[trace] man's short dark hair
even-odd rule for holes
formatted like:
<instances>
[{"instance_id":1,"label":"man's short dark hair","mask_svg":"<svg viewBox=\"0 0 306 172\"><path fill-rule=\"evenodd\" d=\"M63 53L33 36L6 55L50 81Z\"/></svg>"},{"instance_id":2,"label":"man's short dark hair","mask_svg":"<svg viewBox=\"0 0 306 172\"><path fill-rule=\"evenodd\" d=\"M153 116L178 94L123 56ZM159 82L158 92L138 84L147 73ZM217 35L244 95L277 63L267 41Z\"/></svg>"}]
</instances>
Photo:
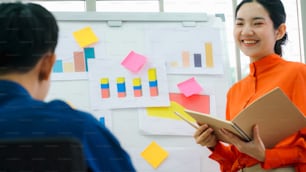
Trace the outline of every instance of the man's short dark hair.
<instances>
[{"instance_id":1,"label":"man's short dark hair","mask_svg":"<svg viewBox=\"0 0 306 172\"><path fill-rule=\"evenodd\" d=\"M33 68L40 59L44 53L51 51L53 53L57 44L58 38L58 26L55 17L50 12L40 5L31 3L22 3L18 2L16 3L1 3L0 6L0 74L16 72L20 73L27 72Z\"/></svg>"}]
</instances>

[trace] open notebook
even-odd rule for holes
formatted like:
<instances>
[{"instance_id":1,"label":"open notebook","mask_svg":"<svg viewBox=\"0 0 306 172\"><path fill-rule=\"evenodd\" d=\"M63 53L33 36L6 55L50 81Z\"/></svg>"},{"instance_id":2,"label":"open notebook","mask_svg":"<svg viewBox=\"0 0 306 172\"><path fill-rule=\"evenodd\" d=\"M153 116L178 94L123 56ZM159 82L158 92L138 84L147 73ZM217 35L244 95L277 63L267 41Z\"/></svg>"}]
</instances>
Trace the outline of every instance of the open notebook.
<instances>
[{"instance_id":1,"label":"open notebook","mask_svg":"<svg viewBox=\"0 0 306 172\"><path fill-rule=\"evenodd\" d=\"M185 112L193 118L199 123L205 123L212 127L220 140L224 141L224 139L220 137L218 129L223 128L227 129L241 138L246 141L252 140L253 126L256 124L258 124L260 132L260 136L264 143L266 148L271 148L277 143L301 129L306 127L306 119L303 114L290 100L281 90L280 88L275 88L261 97L256 100L239 113L232 121L228 121L223 119L216 118L211 115L185 109ZM182 118L184 116L178 115Z\"/></svg>"}]
</instances>

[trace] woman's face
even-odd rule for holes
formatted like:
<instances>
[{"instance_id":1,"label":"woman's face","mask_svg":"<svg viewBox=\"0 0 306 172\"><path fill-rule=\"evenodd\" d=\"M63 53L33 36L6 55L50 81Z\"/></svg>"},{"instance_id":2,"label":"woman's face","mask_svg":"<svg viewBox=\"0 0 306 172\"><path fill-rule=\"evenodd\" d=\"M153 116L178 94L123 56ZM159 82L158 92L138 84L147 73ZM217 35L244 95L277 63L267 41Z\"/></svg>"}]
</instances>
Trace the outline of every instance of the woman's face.
<instances>
[{"instance_id":1,"label":"woman's face","mask_svg":"<svg viewBox=\"0 0 306 172\"><path fill-rule=\"evenodd\" d=\"M234 33L235 42L240 49L245 55L250 57L252 62L270 54L274 53L274 46L277 39L277 31L274 29L272 20L269 16L269 13L265 10L263 6L256 2L252 2L243 4L237 13L237 16L235 20Z\"/></svg>"}]
</instances>

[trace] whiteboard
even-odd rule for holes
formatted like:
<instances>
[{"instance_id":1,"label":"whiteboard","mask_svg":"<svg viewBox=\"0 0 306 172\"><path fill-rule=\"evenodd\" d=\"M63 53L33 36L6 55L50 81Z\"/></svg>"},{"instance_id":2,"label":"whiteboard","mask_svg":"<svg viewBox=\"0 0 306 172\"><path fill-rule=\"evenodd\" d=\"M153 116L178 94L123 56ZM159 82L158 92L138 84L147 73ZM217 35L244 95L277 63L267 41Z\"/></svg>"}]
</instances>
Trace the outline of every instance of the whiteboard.
<instances>
[{"instance_id":1,"label":"whiteboard","mask_svg":"<svg viewBox=\"0 0 306 172\"><path fill-rule=\"evenodd\" d=\"M135 166L138 171L152 172L171 171L183 172L188 171L219 171L218 164L208 158L209 152L208 150L196 144L192 136L193 128L180 120L172 123L171 119L156 118L152 121L142 114L148 112L146 106L169 107L169 94L182 94L177 84L193 77L202 88L201 95L210 97L210 114L224 118L226 93L230 85L230 77L229 59L226 47L225 32L224 24L220 18L202 13L102 13L96 12L78 13L54 12L60 27L59 42L56 51L57 59L62 59L62 63L70 63L73 59L74 52L84 50L75 41L72 33L85 27L90 27L99 39L99 41L91 45L95 53L95 59L89 62L88 71L80 72L53 72L51 76L52 82L47 100L60 99L66 101L74 107L91 113L98 119L103 118L106 126L110 129L129 153ZM119 106L108 108L98 105L95 95L100 93L91 86L96 83L95 77L99 72L99 66L93 66L104 61L111 61L118 64L112 69L102 70L107 67L101 67L101 73L106 73L110 78L116 74L129 77L118 73L122 67L120 63L132 50L147 57L147 64L156 65L159 81L163 87L158 98L159 103L145 104L151 101L143 99L145 103L141 103L120 107L120 100L113 99ZM154 141L168 152L168 157L155 169L139 155ZM213 46L214 67L209 67L203 56L208 56L205 52L206 42ZM189 64L195 64L196 56L201 56L203 66L197 67L193 66L186 68L181 58L187 54L191 56ZM131 76L142 77L139 73L135 73ZM159 64L165 65L163 70ZM142 70L147 70L145 65Z\"/></svg>"}]
</instances>

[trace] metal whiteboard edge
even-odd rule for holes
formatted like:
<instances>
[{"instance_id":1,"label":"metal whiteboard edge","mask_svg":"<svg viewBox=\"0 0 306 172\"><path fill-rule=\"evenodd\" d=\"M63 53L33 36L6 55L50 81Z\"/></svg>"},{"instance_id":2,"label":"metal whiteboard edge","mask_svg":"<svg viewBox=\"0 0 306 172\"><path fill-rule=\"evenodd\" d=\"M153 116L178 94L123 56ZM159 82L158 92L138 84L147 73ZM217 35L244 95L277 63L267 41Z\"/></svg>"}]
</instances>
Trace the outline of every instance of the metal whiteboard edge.
<instances>
[{"instance_id":1,"label":"metal whiteboard edge","mask_svg":"<svg viewBox=\"0 0 306 172\"><path fill-rule=\"evenodd\" d=\"M53 12L53 13L58 21L130 21L141 22L145 21L154 22L154 21L159 22L163 22L178 21L185 22L189 21L194 22L208 22L209 20L209 16L205 13L155 13L133 12Z\"/></svg>"}]
</instances>

